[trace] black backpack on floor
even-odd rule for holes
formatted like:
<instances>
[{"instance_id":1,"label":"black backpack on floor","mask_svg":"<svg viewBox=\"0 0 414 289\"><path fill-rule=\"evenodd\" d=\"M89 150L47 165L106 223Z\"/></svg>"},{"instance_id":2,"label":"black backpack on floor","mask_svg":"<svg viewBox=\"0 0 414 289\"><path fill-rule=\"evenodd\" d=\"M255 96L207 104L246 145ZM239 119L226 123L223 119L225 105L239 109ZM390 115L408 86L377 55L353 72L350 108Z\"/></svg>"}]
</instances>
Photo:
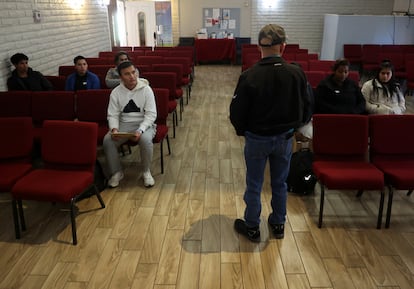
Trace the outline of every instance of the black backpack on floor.
<instances>
[{"instance_id":1,"label":"black backpack on floor","mask_svg":"<svg viewBox=\"0 0 414 289\"><path fill-rule=\"evenodd\" d=\"M293 153L291 158L289 174L287 180L288 191L296 194L305 195L310 194L314 192L314 188L317 180L312 170L313 154L310 150L301 150Z\"/></svg>"}]
</instances>

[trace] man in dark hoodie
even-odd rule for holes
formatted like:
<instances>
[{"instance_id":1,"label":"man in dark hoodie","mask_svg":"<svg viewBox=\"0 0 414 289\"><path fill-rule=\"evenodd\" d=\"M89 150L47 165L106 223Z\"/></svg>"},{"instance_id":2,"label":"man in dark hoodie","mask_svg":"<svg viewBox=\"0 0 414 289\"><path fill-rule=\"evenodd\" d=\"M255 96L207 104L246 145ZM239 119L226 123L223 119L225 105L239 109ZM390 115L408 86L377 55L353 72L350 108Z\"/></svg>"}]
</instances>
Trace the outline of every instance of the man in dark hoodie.
<instances>
[{"instance_id":1,"label":"man in dark hoodie","mask_svg":"<svg viewBox=\"0 0 414 289\"><path fill-rule=\"evenodd\" d=\"M15 66L15 68L12 73L12 76L8 78L7 85L9 90L18 90L39 91L43 91L52 90L53 86L40 72L36 71L29 67L28 62L28 58L25 54L21 53L15 53L10 59L11 63Z\"/></svg>"}]
</instances>

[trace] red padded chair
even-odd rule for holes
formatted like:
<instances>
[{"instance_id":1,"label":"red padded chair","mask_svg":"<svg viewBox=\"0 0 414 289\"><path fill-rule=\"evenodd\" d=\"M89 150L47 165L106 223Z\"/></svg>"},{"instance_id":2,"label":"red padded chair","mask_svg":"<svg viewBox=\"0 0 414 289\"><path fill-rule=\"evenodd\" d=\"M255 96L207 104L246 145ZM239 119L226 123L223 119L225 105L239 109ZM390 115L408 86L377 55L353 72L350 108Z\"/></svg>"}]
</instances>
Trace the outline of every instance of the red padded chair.
<instances>
[{"instance_id":1,"label":"red padded chair","mask_svg":"<svg viewBox=\"0 0 414 289\"><path fill-rule=\"evenodd\" d=\"M179 64L153 64L152 68L154 72L171 72L175 73L176 77L176 81L177 89L181 89L182 87L186 87L187 105L189 100L189 95L188 82L184 83L183 80L182 73L183 75L183 66ZM180 105L183 110L183 97L179 97Z\"/></svg>"},{"instance_id":2,"label":"red padded chair","mask_svg":"<svg viewBox=\"0 0 414 289\"><path fill-rule=\"evenodd\" d=\"M129 52L133 50L133 47L131 46L113 46L112 49L112 51L118 52L120 51L124 51Z\"/></svg>"},{"instance_id":3,"label":"red padded chair","mask_svg":"<svg viewBox=\"0 0 414 289\"><path fill-rule=\"evenodd\" d=\"M152 88L164 88L169 90L169 113L172 113L173 119L173 136L175 139L175 128L178 124L177 110L176 109L177 104L176 99L177 99L176 94L176 74L169 72L149 72L142 74L142 77L148 80Z\"/></svg>"},{"instance_id":4,"label":"red padded chair","mask_svg":"<svg viewBox=\"0 0 414 289\"><path fill-rule=\"evenodd\" d=\"M0 130L5 138L4 140L0 142L0 192L10 192L12 187L16 182L19 179L29 172L32 168L31 159L31 155L33 143L33 134L32 119L29 117L0 117Z\"/></svg>"},{"instance_id":5,"label":"red padded chair","mask_svg":"<svg viewBox=\"0 0 414 289\"><path fill-rule=\"evenodd\" d=\"M361 58L362 63L362 67L364 71L375 71L378 67L380 60L381 45L377 44L364 44L362 47L362 60Z\"/></svg>"},{"instance_id":6,"label":"red padded chair","mask_svg":"<svg viewBox=\"0 0 414 289\"><path fill-rule=\"evenodd\" d=\"M377 229L381 228L384 199L384 174L372 164L368 162L368 116L363 115L319 114L313 115L313 146L314 154L313 171L320 185L321 193L319 217L318 228L322 226L323 213L325 193L325 188L339 190L357 190L359 197L364 190L375 190L380 191L380 196L379 209L377 221Z\"/></svg>"},{"instance_id":7,"label":"red padded chair","mask_svg":"<svg viewBox=\"0 0 414 289\"><path fill-rule=\"evenodd\" d=\"M0 91L0 117L18 117L22 116L31 117L31 113L32 91Z\"/></svg>"},{"instance_id":8,"label":"red padded chair","mask_svg":"<svg viewBox=\"0 0 414 289\"><path fill-rule=\"evenodd\" d=\"M45 78L52 84L53 88L53 90L64 91L65 89L66 76L58 75L60 76L52 76L46 75Z\"/></svg>"},{"instance_id":9,"label":"red padded chair","mask_svg":"<svg viewBox=\"0 0 414 289\"><path fill-rule=\"evenodd\" d=\"M105 205L94 183L94 170L97 148L96 144L97 134L97 124L86 122L64 121L46 121L44 125L44 133L42 139L42 158L44 162L44 168L33 170L18 180L11 190L13 214L16 238L20 238L19 218L23 232L26 228L22 203L23 200L31 200L45 202L57 202L70 204L70 210L72 229L72 233L73 245L77 244L76 224L75 215L76 215L75 204L80 198L82 194L88 192L92 187L103 209Z\"/></svg>"},{"instance_id":10,"label":"red padded chair","mask_svg":"<svg viewBox=\"0 0 414 289\"><path fill-rule=\"evenodd\" d=\"M75 120L75 97L74 92L70 91L43 91L41 92L32 92L32 111L31 113L33 121L34 127L34 135L35 141L39 142L41 139L43 121L48 120Z\"/></svg>"},{"instance_id":11,"label":"red padded chair","mask_svg":"<svg viewBox=\"0 0 414 289\"><path fill-rule=\"evenodd\" d=\"M312 88L313 89L315 90L320 82L326 77L326 72L324 71L305 71L306 76L308 81Z\"/></svg>"},{"instance_id":12,"label":"red padded chair","mask_svg":"<svg viewBox=\"0 0 414 289\"><path fill-rule=\"evenodd\" d=\"M163 143L165 139L167 142L168 154L171 155L170 142L169 142L167 121L168 113L168 109L169 93L168 89L154 88L153 91L155 96L157 109L157 114L156 125L157 123L156 133L153 139L153 143L160 143L160 151L161 169L161 173L164 174L164 166Z\"/></svg>"},{"instance_id":13,"label":"red padded chair","mask_svg":"<svg viewBox=\"0 0 414 289\"><path fill-rule=\"evenodd\" d=\"M164 57L162 56L136 56L134 60L134 64L139 65L148 65L152 66L154 64L160 64L164 63Z\"/></svg>"},{"instance_id":14,"label":"red padded chair","mask_svg":"<svg viewBox=\"0 0 414 289\"><path fill-rule=\"evenodd\" d=\"M410 132L414 126L414 115L406 115L369 115L370 124L370 146L371 162L383 172L385 177L385 182L389 189L385 228L389 228L390 224L393 196L394 190L408 190L409 196L414 188L414 135Z\"/></svg>"},{"instance_id":15,"label":"red padded chair","mask_svg":"<svg viewBox=\"0 0 414 289\"><path fill-rule=\"evenodd\" d=\"M145 50L145 56L159 56L166 57L170 56L170 51L168 50L153 50L155 51L149 50Z\"/></svg>"},{"instance_id":16,"label":"red padded chair","mask_svg":"<svg viewBox=\"0 0 414 289\"><path fill-rule=\"evenodd\" d=\"M96 90L81 90L77 92L76 103L76 115L78 120L81 121L94 122L98 124L98 131L97 144L102 145L104 137L109 130L107 118L107 110L109 102L111 90L109 89L98 89Z\"/></svg>"},{"instance_id":17,"label":"red padded chair","mask_svg":"<svg viewBox=\"0 0 414 289\"><path fill-rule=\"evenodd\" d=\"M309 71L327 71L331 72L332 70L332 68L335 63L335 61L329 60L310 60L308 61L309 67Z\"/></svg>"},{"instance_id":18,"label":"red padded chair","mask_svg":"<svg viewBox=\"0 0 414 289\"><path fill-rule=\"evenodd\" d=\"M349 71L349 73L348 78L354 81L359 85L360 81L360 75L358 71L352 70L353 71Z\"/></svg>"},{"instance_id":19,"label":"red padded chair","mask_svg":"<svg viewBox=\"0 0 414 289\"><path fill-rule=\"evenodd\" d=\"M66 77L75 72L75 68L74 65L62 65L64 66L59 66L58 72L59 76L63 76Z\"/></svg>"},{"instance_id":20,"label":"red padded chair","mask_svg":"<svg viewBox=\"0 0 414 289\"><path fill-rule=\"evenodd\" d=\"M407 90L411 95L414 90L414 59L406 62L406 74L407 86Z\"/></svg>"},{"instance_id":21,"label":"red padded chair","mask_svg":"<svg viewBox=\"0 0 414 289\"><path fill-rule=\"evenodd\" d=\"M355 64L360 65L362 60L362 45L360 44L344 44L343 48L344 52L344 58L346 58L351 64Z\"/></svg>"},{"instance_id":22,"label":"red padded chair","mask_svg":"<svg viewBox=\"0 0 414 289\"><path fill-rule=\"evenodd\" d=\"M167 64L181 64L183 67L183 78L182 83L187 83L188 87L189 98L190 96L191 98L191 91L192 85L195 75L194 67L192 65L193 58L189 57L183 57L171 56L169 57L164 57L164 63Z\"/></svg>"},{"instance_id":23,"label":"red padded chair","mask_svg":"<svg viewBox=\"0 0 414 289\"><path fill-rule=\"evenodd\" d=\"M244 71L251 67L258 62L261 58L261 54L256 52L251 53L243 54L242 65L242 71Z\"/></svg>"}]
</instances>

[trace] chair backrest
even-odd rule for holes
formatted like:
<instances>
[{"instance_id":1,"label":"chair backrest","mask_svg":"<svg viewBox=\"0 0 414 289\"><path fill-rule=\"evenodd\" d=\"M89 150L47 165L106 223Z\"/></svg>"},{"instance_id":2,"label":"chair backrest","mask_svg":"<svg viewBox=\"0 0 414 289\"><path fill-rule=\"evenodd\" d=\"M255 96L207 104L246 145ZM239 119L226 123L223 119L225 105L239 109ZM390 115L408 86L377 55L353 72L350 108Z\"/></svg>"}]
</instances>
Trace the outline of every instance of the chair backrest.
<instances>
[{"instance_id":1,"label":"chair backrest","mask_svg":"<svg viewBox=\"0 0 414 289\"><path fill-rule=\"evenodd\" d=\"M332 71L332 68L335 62L336 61L326 60L310 60L308 61L309 65L309 71Z\"/></svg>"},{"instance_id":2,"label":"chair backrest","mask_svg":"<svg viewBox=\"0 0 414 289\"><path fill-rule=\"evenodd\" d=\"M98 54L100 58L103 57L112 59L112 63L113 62L115 54L117 53L113 51L100 51L99 54Z\"/></svg>"},{"instance_id":3,"label":"chair backrest","mask_svg":"<svg viewBox=\"0 0 414 289\"><path fill-rule=\"evenodd\" d=\"M343 48L344 50L344 57L348 59L351 58L353 59L362 57L362 45L360 44L344 44Z\"/></svg>"},{"instance_id":4,"label":"chair backrest","mask_svg":"<svg viewBox=\"0 0 414 289\"><path fill-rule=\"evenodd\" d=\"M145 50L145 56L159 56L166 57L170 56L170 52L169 50L165 50L160 49L156 50L153 50L155 51L149 50Z\"/></svg>"},{"instance_id":5,"label":"chair backrest","mask_svg":"<svg viewBox=\"0 0 414 289\"><path fill-rule=\"evenodd\" d=\"M2 140L0 143L0 161L7 159L25 158L29 158L31 154L33 142L33 130L32 119L29 117L0 117L0 130L3 136Z\"/></svg>"},{"instance_id":6,"label":"chair backrest","mask_svg":"<svg viewBox=\"0 0 414 289\"><path fill-rule=\"evenodd\" d=\"M176 74L171 72L148 72L142 74L142 77L148 80L151 87L154 88L164 88L169 90L169 95L170 99L175 99L176 91Z\"/></svg>"},{"instance_id":7,"label":"chair backrest","mask_svg":"<svg viewBox=\"0 0 414 289\"><path fill-rule=\"evenodd\" d=\"M309 69L309 65L307 60L305 61L301 60L297 60L293 62L295 63L301 67L303 71L308 71Z\"/></svg>"},{"instance_id":8,"label":"chair backrest","mask_svg":"<svg viewBox=\"0 0 414 289\"><path fill-rule=\"evenodd\" d=\"M261 59L261 55L257 53L248 53L243 56L242 67L242 71L243 71L251 67L255 64Z\"/></svg>"},{"instance_id":9,"label":"chair backrest","mask_svg":"<svg viewBox=\"0 0 414 289\"><path fill-rule=\"evenodd\" d=\"M109 102L111 90L109 89L97 89L95 90L81 90L77 92L76 101L76 115L79 121L95 122L99 124L107 123L107 110Z\"/></svg>"},{"instance_id":10,"label":"chair backrest","mask_svg":"<svg viewBox=\"0 0 414 289\"><path fill-rule=\"evenodd\" d=\"M53 90L65 90L65 88L66 76L61 75L57 76L53 76L47 75L44 77L52 84L53 88Z\"/></svg>"},{"instance_id":11,"label":"chair backrest","mask_svg":"<svg viewBox=\"0 0 414 289\"><path fill-rule=\"evenodd\" d=\"M96 159L97 144L96 143L98 127L97 123L74 121L52 121L44 121L42 140L42 157L45 163L46 168L65 169L80 169L94 172L93 171Z\"/></svg>"},{"instance_id":12,"label":"chair backrest","mask_svg":"<svg viewBox=\"0 0 414 289\"><path fill-rule=\"evenodd\" d=\"M323 80L326 76L326 72L324 71L305 71L305 74L309 83L313 89L317 89L316 88L322 79Z\"/></svg>"},{"instance_id":13,"label":"chair backrest","mask_svg":"<svg viewBox=\"0 0 414 289\"><path fill-rule=\"evenodd\" d=\"M180 64L155 64L153 65L152 66L152 70L155 72L172 72L176 74L176 82L177 86L182 86L183 66Z\"/></svg>"},{"instance_id":14,"label":"chair backrest","mask_svg":"<svg viewBox=\"0 0 414 289\"><path fill-rule=\"evenodd\" d=\"M164 57L162 56L138 56L136 57L135 58L134 63L138 65L147 65L160 64L164 63Z\"/></svg>"},{"instance_id":15,"label":"chair backrest","mask_svg":"<svg viewBox=\"0 0 414 289\"><path fill-rule=\"evenodd\" d=\"M133 47L131 46L114 46L113 48L112 46L112 51L118 52L119 51L124 51L128 52L133 50Z\"/></svg>"},{"instance_id":16,"label":"chair backrest","mask_svg":"<svg viewBox=\"0 0 414 289\"><path fill-rule=\"evenodd\" d=\"M113 63L113 57L97 57L99 58L94 57L92 58L87 58L86 60L89 66L94 65L104 65L108 64L112 65Z\"/></svg>"},{"instance_id":17,"label":"chair backrest","mask_svg":"<svg viewBox=\"0 0 414 289\"><path fill-rule=\"evenodd\" d=\"M75 68L74 65L61 65L63 66L59 66L58 73L60 76L64 76L66 77L71 74L75 72Z\"/></svg>"},{"instance_id":18,"label":"chair backrest","mask_svg":"<svg viewBox=\"0 0 414 289\"><path fill-rule=\"evenodd\" d=\"M160 124L165 125L167 124L168 110L169 95L169 91L168 89L160 88L154 88L153 90L156 102L157 110L157 115L156 124Z\"/></svg>"},{"instance_id":19,"label":"chair backrest","mask_svg":"<svg viewBox=\"0 0 414 289\"><path fill-rule=\"evenodd\" d=\"M367 63L374 64L378 64L379 62L379 55L381 51L381 45L377 44L364 44L362 47L362 62L366 64Z\"/></svg>"},{"instance_id":20,"label":"chair backrest","mask_svg":"<svg viewBox=\"0 0 414 289\"><path fill-rule=\"evenodd\" d=\"M364 115L327 114L315 114L313 117L313 148L316 160L332 160L355 161L353 160L363 161L367 161L368 143L368 116Z\"/></svg>"},{"instance_id":21,"label":"chair backrest","mask_svg":"<svg viewBox=\"0 0 414 289\"><path fill-rule=\"evenodd\" d=\"M171 64L182 64L183 66L183 76L188 75L192 72L191 62L191 58L189 57L164 57L164 62L162 63Z\"/></svg>"},{"instance_id":22,"label":"chair backrest","mask_svg":"<svg viewBox=\"0 0 414 289\"><path fill-rule=\"evenodd\" d=\"M74 120L75 116L75 99L74 92L70 91L44 91L40 92L32 92L32 107L31 114L33 119L33 123L37 126L41 126L44 120Z\"/></svg>"},{"instance_id":23,"label":"chair backrest","mask_svg":"<svg viewBox=\"0 0 414 289\"><path fill-rule=\"evenodd\" d=\"M369 115L369 122L370 146L370 152L372 160L385 159L405 159L410 158L411 162L414 158L414 134L410 133L410 132L414 126L414 115L409 114L405 115Z\"/></svg>"},{"instance_id":24,"label":"chair backrest","mask_svg":"<svg viewBox=\"0 0 414 289\"><path fill-rule=\"evenodd\" d=\"M354 81L359 85L360 79L360 75L358 71L352 70L353 71L349 71L349 73L348 78Z\"/></svg>"},{"instance_id":25,"label":"chair backrest","mask_svg":"<svg viewBox=\"0 0 414 289\"><path fill-rule=\"evenodd\" d=\"M308 61L309 59L309 54L307 53L295 53L295 60L298 61Z\"/></svg>"},{"instance_id":26,"label":"chair backrest","mask_svg":"<svg viewBox=\"0 0 414 289\"><path fill-rule=\"evenodd\" d=\"M31 107L32 91L2 91L0 94L0 117L14 117L27 116L27 117L31 116Z\"/></svg>"}]
</instances>

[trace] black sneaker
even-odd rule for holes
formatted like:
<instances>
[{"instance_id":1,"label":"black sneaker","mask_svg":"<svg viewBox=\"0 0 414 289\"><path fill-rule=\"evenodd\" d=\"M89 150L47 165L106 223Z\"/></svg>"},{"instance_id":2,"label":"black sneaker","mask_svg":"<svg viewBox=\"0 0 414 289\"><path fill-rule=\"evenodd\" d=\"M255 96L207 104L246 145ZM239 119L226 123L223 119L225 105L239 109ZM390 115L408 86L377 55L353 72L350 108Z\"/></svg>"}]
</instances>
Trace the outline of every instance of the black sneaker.
<instances>
[{"instance_id":1,"label":"black sneaker","mask_svg":"<svg viewBox=\"0 0 414 289\"><path fill-rule=\"evenodd\" d=\"M256 227L248 227L244 220L240 219L236 219L234 223L234 227L237 232L242 235L248 238L250 241L255 242L260 242L260 231L258 226Z\"/></svg>"},{"instance_id":2,"label":"black sneaker","mask_svg":"<svg viewBox=\"0 0 414 289\"><path fill-rule=\"evenodd\" d=\"M270 221L270 215L268 221L268 222L273 234L276 239L283 239L284 237L284 224L271 224Z\"/></svg>"}]
</instances>

